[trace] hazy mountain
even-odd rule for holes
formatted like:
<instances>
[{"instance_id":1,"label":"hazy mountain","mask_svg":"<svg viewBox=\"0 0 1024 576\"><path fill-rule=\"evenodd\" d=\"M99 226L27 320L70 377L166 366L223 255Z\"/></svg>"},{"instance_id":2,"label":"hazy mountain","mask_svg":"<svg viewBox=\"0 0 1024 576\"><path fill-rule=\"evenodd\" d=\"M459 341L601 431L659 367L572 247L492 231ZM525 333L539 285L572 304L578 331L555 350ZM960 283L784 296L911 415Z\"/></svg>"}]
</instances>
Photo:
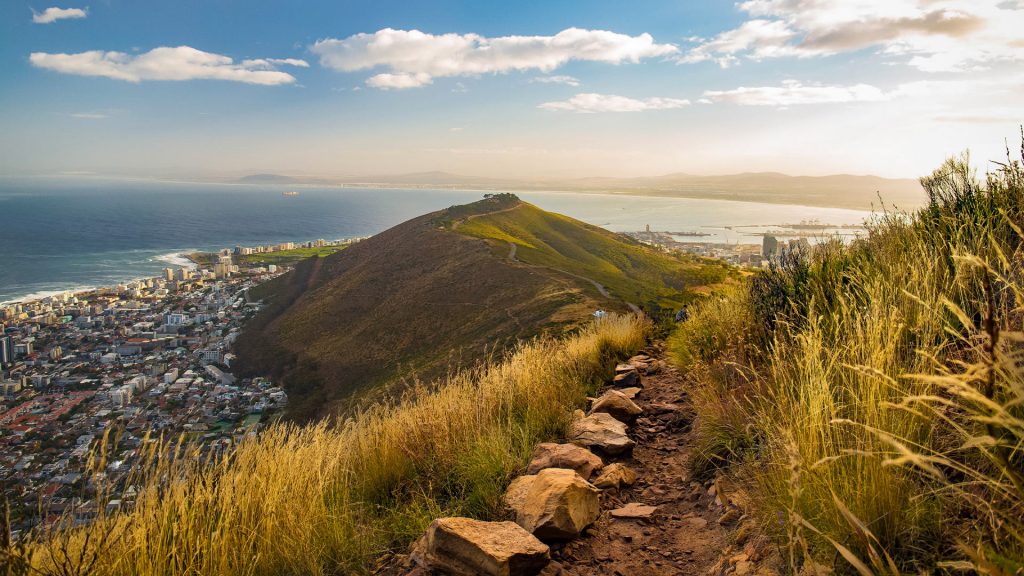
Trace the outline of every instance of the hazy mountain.
<instances>
[{"instance_id":1,"label":"hazy mountain","mask_svg":"<svg viewBox=\"0 0 1024 576\"><path fill-rule=\"evenodd\" d=\"M394 175L351 176L332 178L289 177L272 174L260 174L243 177L240 182L267 184L288 184L299 183L327 185L524 191L535 190L593 192L747 201L861 209L880 206L880 200L890 207L910 209L923 205L926 199L916 179L894 179L868 175L793 176L772 172L747 173L706 176L678 173L648 177L619 178L615 177L591 177L568 179L531 180L460 175L441 171L429 171Z\"/></svg>"}]
</instances>

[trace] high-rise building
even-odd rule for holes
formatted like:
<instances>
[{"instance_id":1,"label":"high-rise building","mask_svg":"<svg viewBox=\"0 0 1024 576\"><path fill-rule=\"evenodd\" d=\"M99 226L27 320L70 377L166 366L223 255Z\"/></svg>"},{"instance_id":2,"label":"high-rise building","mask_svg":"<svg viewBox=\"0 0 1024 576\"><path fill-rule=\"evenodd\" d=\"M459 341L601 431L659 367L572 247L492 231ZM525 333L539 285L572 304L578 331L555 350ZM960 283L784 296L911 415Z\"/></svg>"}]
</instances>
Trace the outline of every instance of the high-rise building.
<instances>
[{"instance_id":1,"label":"high-rise building","mask_svg":"<svg viewBox=\"0 0 1024 576\"><path fill-rule=\"evenodd\" d=\"M169 267L164 269L164 277L166 281L173 281L174 279L174 270Z\"/></svg>"},{"instance_id":2,"label":"high-rise building","mask_svg":"<svg viewBox=\"0 0 1024 576\"><path fill-rule=\"evenodd\" d=\"M14 359L14 347L12 338L8 336L0 336L0 366L12 363Z\"/></svg>"},{"instance_id":3,"label":"high-rise building","mask_svg":"<svg viewBox=\"0 0 1024 576\"><path fill-rule=\"evenodd\" d=\"M189 280L191 276L190 270L183 268L179 268L176 273L176 279L183 282Z\"/></svg>"},{"instance_id":4,"label":"high-rise building","mask_svg":"<svg viewBox=\"0 0 1024 576\"><path fill-rule=\"evenodd\" d=\"M231 269L231 265L221 262L219 262L214 265L214 274L217 279L230 277Z\"/></svg>"}]
</instances>

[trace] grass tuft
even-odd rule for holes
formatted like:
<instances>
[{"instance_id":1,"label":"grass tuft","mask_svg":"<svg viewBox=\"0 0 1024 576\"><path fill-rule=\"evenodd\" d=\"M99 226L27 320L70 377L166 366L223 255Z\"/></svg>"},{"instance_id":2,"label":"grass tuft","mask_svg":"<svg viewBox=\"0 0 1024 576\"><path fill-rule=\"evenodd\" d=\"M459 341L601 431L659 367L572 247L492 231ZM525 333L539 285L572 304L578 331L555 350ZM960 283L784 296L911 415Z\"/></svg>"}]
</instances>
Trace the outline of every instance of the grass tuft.
<instances>
[{"instance_id":1,"label":"grass tuft","mask_svg":"<svg viewBox=\"0 0 1024 576\"><path fill-rule=\"evenodd\" d=\"M929 206L913 214L883 212L870 223L868 237L847 246L835 241L816 248L808 257L787 259L759 274L729 299L703 302L670 341L676 362L693 376L699 456L693 463L698 473L718 468L748 486L763 530L777 538L794 571L809 563L833 563L845 571L888 574L966 567L984 574L1015 574L1024 570L1024 231L1024 167L1009 159L979 182L965 155L951 159L921 182L929 196Z\"/></svg>"}]
</instances>

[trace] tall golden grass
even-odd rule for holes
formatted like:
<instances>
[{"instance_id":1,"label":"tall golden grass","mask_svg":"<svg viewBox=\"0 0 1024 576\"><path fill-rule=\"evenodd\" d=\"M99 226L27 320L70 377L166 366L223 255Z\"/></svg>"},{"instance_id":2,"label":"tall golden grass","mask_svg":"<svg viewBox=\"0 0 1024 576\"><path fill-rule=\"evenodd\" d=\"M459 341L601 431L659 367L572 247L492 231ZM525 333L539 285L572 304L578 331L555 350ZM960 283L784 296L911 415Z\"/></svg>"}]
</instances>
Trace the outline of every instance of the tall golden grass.
<instances>
[{"instance_id":1,"label":"tall golden grass","mask_svg":"<svg viewBox=\"0 0 1024 576\"><path fill-rule=\"evenodd\" d=\"M446 515L492 516L506 483L524 464L536 442L561 436L573 412L610 372L614 361L642 347L647 327L638 317L608 317L563 340L543 339L522 344L502 360L452 377L435 387L420 387L396 403L374 407L333 426L274 426L222 456L202 463L193 448L162 441L146 442L137 504L127 512L100 516L95 522L77 528L66 525L34 537L20 554L30 556L31 573L118 575L307 575L369 572L386 553L400 549L421 533L433 518ZM102 469L104 452L95 454L97 469Z\"/></svg>"},{"instance_id":2,"label":"tall golden grass","mask_svg":"<svg viewBox=\"0 0 1024 576\"><path fill-rule=\"evenodd\" d=\"M697 473L717 468L747 486L763 529L777 538L793 571L811 560L862 574L961 569L991 574L1019 574L1024 568L1024 202L1024 167L1008 160L978 183L965 156L950 160L922 182L931 203L916 214L883 213L871 223L869 237L847 246L832 241L805 258L793 258L755 277L745 291L699 309L671 340L677 360L694 375L698 446Z\"/></svg>"}]
</instances>

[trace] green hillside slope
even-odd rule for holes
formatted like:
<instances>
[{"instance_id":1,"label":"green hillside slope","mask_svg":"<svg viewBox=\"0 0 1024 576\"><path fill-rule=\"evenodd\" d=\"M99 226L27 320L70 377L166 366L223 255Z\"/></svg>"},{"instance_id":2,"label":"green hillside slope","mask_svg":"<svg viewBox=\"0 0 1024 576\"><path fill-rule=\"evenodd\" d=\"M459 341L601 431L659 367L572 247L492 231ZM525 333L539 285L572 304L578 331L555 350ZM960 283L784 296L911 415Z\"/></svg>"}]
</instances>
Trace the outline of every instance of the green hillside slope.
<instances>
[{"instance_id":1,"label":"green hillside slope","mask_svg":"<svg viewBox=\"0 0 1024 576\"><path fill-rule=\"evenodd\" d=\"M406 222L326 258L313 258L299 262L294 271L252 291L267 305L238 338L236 349L242 374L269 374L284 384L290 395L290 415L299 421L337 413L368 392L375 396L392 385L432 379L451 370L472 365L522 339L545 333L562 334L589 320L595 309L625 312L630 309L626 302L671 306L692 296L685 291L703 279L718 280L726 275L723 267L665 256L616 235L520 202L513 195L498 195L469 205L455 207ZM491 225L507 227L522 253L510 259L508 245L467 234Z\"/></svg>"},{"instance_id":2,"label":"green hillside slope","mask_svg":"<svg viewBox=\"0 0 1024 576\"><path fill-rule=\"evenodd\" d=\"M559 214L544 211L524 202L505 210L468 218L450 226L459 233L486 239L497 253L511 253L511 245L515 246L514 257L521 261L562 271L596 281L608 289L611 295L635 304L655 314L662 309L674 309L693 298L692 289L722 282L728 276L728 269L718 261L706 260L655 251L631 239Z\"/></svg>"}]
</instances>

